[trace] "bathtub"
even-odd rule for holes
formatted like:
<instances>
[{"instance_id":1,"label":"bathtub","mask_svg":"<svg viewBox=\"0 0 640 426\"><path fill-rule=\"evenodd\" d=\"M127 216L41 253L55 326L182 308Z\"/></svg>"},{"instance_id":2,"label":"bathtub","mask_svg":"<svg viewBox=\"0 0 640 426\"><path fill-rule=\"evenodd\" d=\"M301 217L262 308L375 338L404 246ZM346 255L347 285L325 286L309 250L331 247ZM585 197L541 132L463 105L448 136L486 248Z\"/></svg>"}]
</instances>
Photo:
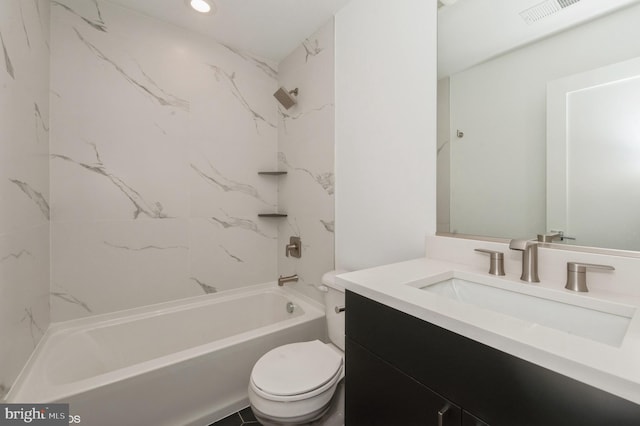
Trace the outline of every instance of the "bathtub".
<instances>
[{"instance_id":1,"label":"bathtub","mask_svg":"<svg viewBox=\"0 0 640 426\"><path fill-rule=\"evenodd\" d=\"M277 346L292 342L326 338L326 328L322 306L270 284L241 289L55 324L50 327L6 397L7 402L42 403L70 403L70 415L80 416L81 424L92 426L135 425L204 426L248 405L247 388L252 367L265 352ZM292 314L287 311L288 301L295 305Z\"/></svg>"}]
</instances>

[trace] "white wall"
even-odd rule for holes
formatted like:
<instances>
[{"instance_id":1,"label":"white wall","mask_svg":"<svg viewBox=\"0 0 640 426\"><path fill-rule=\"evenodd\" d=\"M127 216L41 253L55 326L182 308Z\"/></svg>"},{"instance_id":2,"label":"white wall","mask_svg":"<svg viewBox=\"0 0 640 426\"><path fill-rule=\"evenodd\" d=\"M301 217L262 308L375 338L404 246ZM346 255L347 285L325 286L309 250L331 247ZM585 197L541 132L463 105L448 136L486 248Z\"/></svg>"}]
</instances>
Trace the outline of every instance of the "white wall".
<instances>
[{"instance_id":1,"label":"white wall","mask_svg":"<svg viewBox=\"0 0 640 426\"><path fill-rule=\"evenodd\" d=\"M107 2L68 0L52 4L51 78L52 290L51 304L53 320L58 321L276 280L277 276L277 220L257 218L257 213L277 210L277 181L257 175L258 170L274 170L277 166L277 107L272 95L277 87L277 71L243 52L236 52L213 40Z\"/></svg>"},{"instance_id":2,"label":"white wall","mask_svg":"<svg viewBox=\"0 0 640 426\"><path fill-rule=\"evenodd\" d=\"M356 269L424 256L424 234L434 234L436 225L436 1L404 0L391 2L380 0L353 0L336 15L336 264L337 268Z\"/></svg>"},{"instance_id":3,"label":"white wall","mask_svg":"<svg viewBox=\"0 0 640 426\"><path fill-rule=\"evenodd\" d=\"M49 324L49 169L48 165L49 139L49 1L1 0L0 5L0 37L1 41L0 64L0 401L8 390Z\"/></svg>"},{"instance_id":4,"label":"white wall","mask_svg":"<svg viewBox=\"0 0 640 426\"><path fill-rule=\"evenodd\" d=\"M278 179L278 208L289 215L287 219L280 221L278 229L278 274L283 275L298 274L299 282L288 286L318 300L322 300L322 295L317 289L323 274L334 269L334 66L334 25L332 20L309 37L278 65L278 83L289 90L299 88L298 103L287 111L279 105L278 144L279 170L287 171L288 175L272 179ZM302 243L302 258L285 257L284 249L291 236L300 236Z\"/></svg>"},{"instance_id":5,"label":"white wall","mask_svg":"<svg viewBox=\"0 0 640 426\"><path fill-rule=\"evenodd\" d=\"M546 179L546 83L568 75L628 59L640 55L640 44L636 42L640 37L640 4L497 58L451 76L451 133L459 129L464 132L464 138L451 137L451 232L506 237L534 236L545 231Z\"/></svg>"}]
</instances>

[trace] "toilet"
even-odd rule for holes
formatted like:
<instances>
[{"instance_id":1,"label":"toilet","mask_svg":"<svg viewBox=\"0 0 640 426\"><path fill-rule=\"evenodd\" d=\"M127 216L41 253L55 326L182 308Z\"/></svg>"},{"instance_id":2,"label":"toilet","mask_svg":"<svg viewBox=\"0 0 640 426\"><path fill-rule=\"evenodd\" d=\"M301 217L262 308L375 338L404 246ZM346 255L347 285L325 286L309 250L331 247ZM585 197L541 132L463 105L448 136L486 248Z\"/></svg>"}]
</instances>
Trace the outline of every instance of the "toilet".
<instances>
[{"instance_id":1,"label":"toilet","mask_svg":"<svg viewBox=\"0 0 640 426\"><path fill-rule=\"evenodd\" d=\"M331 407L338 385L344 376L345 319L343 309L345 302L344 288L337 285L335 278L340 271L330 271L322 277L325 307L329 338L332 343L324 343L318 340L288 344L273 349L261 357L253 367L248 390L251 407L257 419L265 426L278 425L299 425L312 422L321 418Z\"/></svg>"}]
</instances>

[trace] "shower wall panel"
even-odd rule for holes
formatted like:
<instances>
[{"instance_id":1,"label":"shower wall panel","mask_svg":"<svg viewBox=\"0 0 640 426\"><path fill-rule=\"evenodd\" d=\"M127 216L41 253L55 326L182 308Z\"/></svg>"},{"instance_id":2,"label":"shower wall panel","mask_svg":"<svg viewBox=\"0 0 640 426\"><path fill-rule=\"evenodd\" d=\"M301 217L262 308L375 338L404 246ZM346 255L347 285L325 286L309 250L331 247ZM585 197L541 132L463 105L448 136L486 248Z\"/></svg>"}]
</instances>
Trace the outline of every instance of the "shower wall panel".
<instances>
[{"instance_id":1,"label":"shower wall panel","mask_svg":"<svg viewBox=\"0 0 640 426\"><path fill-rule=\"evenodd\" d=\"M51 3L51 140L52 262L51 307L54 322L271 281L277 277L277 223L268 219L259 219L257 213L277 209L277 182L258 175L257 171L276 169L278 113L272 93L277 89L277 66L208 38L104 1L62 0Z\"/></svg>"},{"instance_id":2,"label":"shower wall panel","mask_svg":"<svg viewBox=\"0 0 640 426\"><path fill-rule=\"evenodd\" d=\"M320 285L323 273L334 269L334 236L335 232L334 207L334 24L331 20L307 39L279 64L279 85L291 90L298 87L297 104L287 111L279 105L279 117L278 128L279 136L278 153L279 169L289 173L280 179L278 201L280 209L288 214L287 219L281 222L278 231L280 246L278 252L278 273L285 275L296 273L300 278L293 288L321 301L323 296L316 288ZM302 255L300 259L285 256L284 247L290 236L300 236L302 243Z\"/></svg>"},{"instance_id":3,"label":"shower wall panel","mask_svg":"<svg viewBox=\"0 0 640 426\"><path fill-rule=\"evenodd\" d=\"M49 94L49 0L1 0L0 5L0 103L0 401L8 390L49 324Z\"/></svg>"}]
</instances>

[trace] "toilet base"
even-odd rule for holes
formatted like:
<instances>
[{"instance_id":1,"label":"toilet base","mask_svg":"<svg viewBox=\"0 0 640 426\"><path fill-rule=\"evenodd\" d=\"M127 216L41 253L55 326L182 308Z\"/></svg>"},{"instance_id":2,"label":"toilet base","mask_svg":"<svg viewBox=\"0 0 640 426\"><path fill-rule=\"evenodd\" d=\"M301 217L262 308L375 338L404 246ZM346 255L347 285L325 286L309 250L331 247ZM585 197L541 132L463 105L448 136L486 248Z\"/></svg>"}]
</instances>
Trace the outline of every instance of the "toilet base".
<instances>
[{"instance_id":1,"label":"toilet base","mask_svg":"<svg viewBox=\"0 0 640 426\"><path fill-rule=\"evenodd\" d=\"M265 426L286 426L301 425L324 426L344 426L344 380L340 380L335 392L327 405L313 413L294 418L275 418L271 416L266 416L252 405L250 407L259 422Z\"/></svg>"},{"instance_id":2,"label":"toilet base","mask_svg":"<svg viewBox=\"0 0 640 426\"><path fill-rule=\"evenodd\" d=\"M304 425L315 421L321 418L328 412L331 407L331 400L325 407L303 416L284 418L275 418L264 414L258 411L255 407L251 406L251 408L257 420L264 426L283 426Z\"/></svg>"}]
</instances>

